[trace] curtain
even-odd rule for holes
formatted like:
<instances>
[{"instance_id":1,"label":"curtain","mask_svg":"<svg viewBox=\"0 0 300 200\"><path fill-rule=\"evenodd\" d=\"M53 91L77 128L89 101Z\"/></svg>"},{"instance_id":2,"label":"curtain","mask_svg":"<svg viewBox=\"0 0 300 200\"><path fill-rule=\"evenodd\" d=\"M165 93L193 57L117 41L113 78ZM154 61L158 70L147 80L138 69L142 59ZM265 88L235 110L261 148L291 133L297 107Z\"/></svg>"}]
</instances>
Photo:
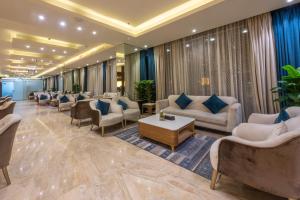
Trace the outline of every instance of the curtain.
<instances>
[{"instance_id":1,"label":"curtain","mask_svg":"<svg viewBox=\"0 0 300 200\"><path fill-rule=\"evenodd\" d=\"M90 93L91 91L92 96L93 96L97 95L95 93L95 86L96 78L97 68L96 66L92 66L87 68L89 69L86 71L88 71L87 75L88 74L87 78L88 80L87 89Z\"/></svg>"},{"instance_id":2,"label":"curtain","mask_svg":"<svg viewBox=\"0 0 300 200\"><path fill-rule=\"evenodd\" d=\"M140 81L140 54L141 53L137 52L125 56L125 73L125 91L129 98L134 99L135 99L135 83L138 81Z\"/></svg>"},{"instance_id":3,"label":"curtain","mask_svg":"<svg viewBox=\"0 0 300 200\"><path fill-rule=\"evenodd\" d=\"M100 63L102 64L96 66L96 77L94 85L95 83L95 95L98 95L103 94L103 63Z\"/></svg>"},{"instance_id":4,"label":"curtain","mask_svg":"<svg viewBox=\"0 0 300 200\"><path fill-rule=\"evenodd\" d=\"M154 52L153 48L148 48L150 49L140 51L140 79L143 80L155 80L155 67Z\"/></svg>"},{"instance_id":5,"label":"curtain","mask_svg":"<svg viewBox=\"0 0 300 200\"><path fill-rule=\"evenodd\" d=\"M64 91L72 91L72 74L73 74L71 70L70 72L64 73Z\"/></svg>"},{"instance_id":6,"label":"curtain","mask_svg":"<svg viewBox=\"0 0 300 200\"><path fill-rule=\"evenodd\" d=\"M279 109L277 108L275 109L273 102L271 89L277 85L276 62L275 44L272 26L272 18L270 13L265 14L254 17L247 20L249 30L251 47L252 52L251 52L253 64L252 67L252 76L254 87L254 92L256 100L258 111L261 113L273 113Z\"/></svg>"},{"instance_id":7,"label":"curtain","mask_svg":"<svg viewBox=\"0 0 300 200\"><path fill-rule=\"evenodd\" d=\"M84 87L84 83L85 79L84 81L85 71L85 67L81 68L80 67L79 74L79 79L80 87L81 91L85 92Z\"/></svg>"},{"instance_id":8,"label":"curtain","mask_svg":"<svg viewBox=\"0 0 300 200\"><path fill-rule=\"evenodd\" d=\"M74 70L71 71L72 75L71 74L72 78L71 80L72 80L71 86L72 84L72 90L70 91L73 91L73 85L75 84L74 81L75 80L74 75Z\"/></svg>"},{"instance_id":9,"label":"curtain","mask_svg":"<svg viewBox=\"0 0 300 200\"><path fill-rule=\"evenodd\" d=\"M222 96L235 96L242 105L242 111L245 120L252 112L257 111L255 98L253 100L254 92L254 85L252 81L251 58L250 37L248 33L244 31L247 27L246 20L228 25L202 33L197 34L186 38L155 47L155 58L157 81L158 99L165 98L172 94L179 94L184 92L190 95L209 95L216 94Z\"/></svg>"},{"instance_id":10,"label":"curtain","mask_svg":"<svg viewBox=\"0 0 300 200\"><path fill-rule=\"evenodd\" d=\"M102 70L103 74L103 93L107 92L106 91L106 73L107 61L106 61L104 62L103 63L102 68L103 72Z\"/></svg>"},{"instance_id":11,"label":"curtain","mask_svg":"<svg viewBox=\"0 0 300 200\"><path fill-rule=\"evenodd\" d=\"M300 13L300 3L292 6L277 10L272 12L273 24L276 45L277 57L277 72L278 80L283 76L288 74L283 70L282 71L282 66L287 65L287 64L292 65L296 67L300 67Z\"/></svg>"},{"instance_id":12,"label":"curtain","mask_svg":"<svg viewBox=\"0 0 300 200\"><path fill-rule=\"evenodd\" d=\"M81 81L82 79L81 85L82 83L82 89L84 92L88 91L87 87L88 83L88 67L84 67L82 70L82 77Z\"/></svg>"},{"instance_id":13,"label":"curtain","mask_svg":"<svg viewBox=\"0 0 300 200\"><path fill-rule=\"evenodd\" d=\"M74 71L74 75L73 73L74 79L74 84L80 84L80 71L81 70L77 69L75 70Z\"/></svg>"},{"instance_id":14,"label":"curtain","mask_svg":"<svg viewBox=\"0 0 300 200\"><path fill-rule=\"evenodd\" d=\"M108 60L106 64L106 90L104 91L109 92L117 92L117 74L116 63L116 59L110 59L112 60Z\"/></svg>"}]
</instances>

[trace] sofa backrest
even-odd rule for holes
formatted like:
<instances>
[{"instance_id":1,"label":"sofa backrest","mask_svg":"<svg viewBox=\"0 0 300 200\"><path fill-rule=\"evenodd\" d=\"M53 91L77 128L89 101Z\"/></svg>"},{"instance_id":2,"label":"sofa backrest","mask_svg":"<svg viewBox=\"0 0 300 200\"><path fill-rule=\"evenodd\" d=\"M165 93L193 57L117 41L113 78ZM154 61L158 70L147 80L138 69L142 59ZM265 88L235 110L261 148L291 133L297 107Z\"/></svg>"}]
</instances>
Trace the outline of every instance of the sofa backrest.
<instances>
[{"instance_id":1,"label":"sofa backrest","mask_svg":"<svg viewBox=\"0 0 300 200\"><path fill-rule=\"evenodd\" d=\"M211 112L202 104L211 96L197 96L187 95L192 101L191 103L186 109L200 110L206 112ZM223 96L218 96L219 98L229 105L230 106L227 106L219 112L227 112L229 107L233 104L238 102L236 98L235 97ZM180 109L180 107L175 103L176 99L181 95L170 95L168 98L169 101L169 105L172 107Z\"/></svg>"}]
</instances>

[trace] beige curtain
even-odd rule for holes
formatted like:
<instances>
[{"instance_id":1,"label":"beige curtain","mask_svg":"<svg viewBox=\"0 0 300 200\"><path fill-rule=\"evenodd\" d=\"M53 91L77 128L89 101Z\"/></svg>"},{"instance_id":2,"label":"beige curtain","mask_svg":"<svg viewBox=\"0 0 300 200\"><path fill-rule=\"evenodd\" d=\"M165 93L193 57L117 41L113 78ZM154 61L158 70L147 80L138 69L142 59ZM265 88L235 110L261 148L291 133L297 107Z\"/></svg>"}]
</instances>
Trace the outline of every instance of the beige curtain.
<instances>
[{"instance_id":1,"label":"beige curtain","mask_svg":"<svg viewBox=\"0 0 300 200\"><path fill-rule=\"evenodd\" d=\"M79 84L80 82L79 83L80 79L79 81L80 76L79 72L80 74L80 70L79 69L75 69L74 72L74 84Z\"/></svg>"},{"instance_id":2,"label":"beige curtain","mask_svg":"<svg viewBox=\"0 0 300 200\"><path fill-rule=\"evenodd\" d=\"M156 70L155 68L156 80L156 97L158 101L167 97L165 89L166 87L167 82L166 79L165 61L165 47L164 45L157 46L159 47L154 48L154 55ZM169 49L166 53L169 53L170 50Z\"/></svg>"},{"instance_id":3,"label":"beige curtain","mask_svg":"<svg viewBox=\"0 0 300 200\"><path fill-rule=\"evenodd\" d=\"M271 88L276 87L277 82L276 69L276 62L275 45L273 32L272 25L272 18L270 13L265 14L261 15L248 19L247 18L247 22L249 30L251 45L251 52L253 64L252 65L252 77L254 85L255 102L257 103L257 107L259 112L264 113L273 113L278 110L278 107L273 104Z\"/></svg>"},{"instance_id":4,"label":"beige curtain","mask_svg":"<svg viewBox=\"0 0 300 200\"><path fill-rule=\"evenodd\" d=\"M254 98L254 86L252 82L250 46L250 38L249 34L242 31L247 28L246 22L242 21L198 34L154 48L155 54L157 81L158 99L165 98L169 95L174 94L179 94L183 92L192 95L210 95L215 94L223 96L235 96L242 105L243 114L245 120L251 113L256 111L256 101Z\"/></svg>"},{"instance_id":5,"label":"beige curtain","mask_svg":"<svg viewBox=\"0 0 300 200\"><path fill-rule=\"evenodd\" d=\"M92 96L95 96L96 94L95 89L96 75L97 71L97 67L96 66L92 66L88 68L88 83L87 88L90 93L91 91Z\"/></svg>"},{"instance_id":6,"label":"beige curtain","mask_svg":"<svg viewBox=\"0 0 300 200\"><path fill-rule=\"evenodd\" d=\"M106 70L106 92L117 92L117 74L116 63L116 59L112 59L107 61Z\"/></svg>"},{"instance_id":7,"label":"beige curtain","mask_svg":"<svg viewBox=\"0 0 300 200\"><path fill-rule=\"evenodd\" d=\"M96 66L96 70L95 83L94 82L95 86L95 95L98 95L96 96L103 94L103 63L100 64Z\"/></svg>"},{"instance_id":8,"label":"beige curtain","mask_svg":"<svg viewBox=\"0 0 300 200\"><path fill-rule=\"evenodd\" d=\"M70 71L71 72L64 73L64 91L72 91L72 72Z\"/></svg>"},{"instance_id":9,"label":"beige curtain","mask_svg":"<svg viewBox=\"0 0 300 200\"><path fill-rule=\"evenodd\" d=\"M134 99L135 99L135 82L140 81L140 53L138 52L132 54L126 55L125 60L125 70L124 68L125 74L125 91L129 98Z\"/></svg>"},{"instance_id":10,"label":"beige curtain","mask_svg":"<svg viewBox=\"0 0 300 200\"><path fill-rule=\"evenodd\" d=\"M80 81L79 80L80 84L81 91L83 91L84 87L83 89L84 85L83 87L84 81L84 68L80 68L80 73L79 71L80 75L79 77Z\"/></svg>"}]
</instances>

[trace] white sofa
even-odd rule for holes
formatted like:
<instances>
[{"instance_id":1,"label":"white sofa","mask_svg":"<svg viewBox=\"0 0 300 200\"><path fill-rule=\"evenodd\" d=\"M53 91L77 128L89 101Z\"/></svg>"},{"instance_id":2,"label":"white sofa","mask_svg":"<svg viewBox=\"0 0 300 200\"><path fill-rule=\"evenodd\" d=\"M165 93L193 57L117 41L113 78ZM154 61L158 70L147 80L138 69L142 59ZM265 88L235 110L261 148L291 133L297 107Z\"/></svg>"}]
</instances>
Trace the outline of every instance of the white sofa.
<instances>
[{"instance_id":1,"label":"white sofa","mask_svg":"<svg viewBox=\"0 0 300 200\"><path fill-rule=\"evenodd\" d=\"M138 103L134 101L132 101L127 97L122 96L120 97L116 97L112 100L117 103L118 101L119 100L120 100L127 104L128 108L125 110L123 110L122 108L124 117L125 125L126 127L127 121L138 121L136 120L140 119L140 111Z\"/></svg>"},{"instance_id":2,"label":"white sofa","mask_svg":"<svg viewBox=\"0 0 300 200\"><path fill-rule=\"evenodd\" d=\"M202 103L206 101L210 96L188 96L192 101L188 107L184 110L179 107L175 102L179 95L169 95L168 99L162 100L156 102L156 113L158 113L162 110L164 113L184 116L191 117L196 119L195 124L197 126L226 132L230 132L238 125L242 122L241 104L237 102L237 98L231 97L220 96L218 97L229 105L222 109L219 113L215 114L211 113Z\"/></svg>"},{"instance_id":3,"label":"white sofa","mask_svg":"<svg viewBox=\"0 0 300 200\"><path fill-rule=\"evenodd\" d=\"M95 125L99 127L101 127L101 133L103 137L104 135L104 129L105 127L114 125L120 123L122 124L122 127L124 127L123 120L123 112L121 106L117 105L116 102L113 101L108 99L101 99L101 101L108 103L110 103L109 111L107 115L102 115L100 109L99 111L96 107L98 100L96 100L90 101L91 114L92 118L91 130L93 129L93 125Z\"/></svg>"},{"instance_id":4,"label":"white sofa","mask_svg":"<svg viewBox=\"0 0 300 200\"><path fill-rule=\"evenodd\" d=\"M72 106L75 102L75 97L74 99L73 95L69 94L66 94L66 97L68 97L69 101L65 103L64 103L60 101L61 97L65 96L61 94L60 96L59 94L57 98L58 102L58 111L70 110Z\"/></svg>"}]
</instances>

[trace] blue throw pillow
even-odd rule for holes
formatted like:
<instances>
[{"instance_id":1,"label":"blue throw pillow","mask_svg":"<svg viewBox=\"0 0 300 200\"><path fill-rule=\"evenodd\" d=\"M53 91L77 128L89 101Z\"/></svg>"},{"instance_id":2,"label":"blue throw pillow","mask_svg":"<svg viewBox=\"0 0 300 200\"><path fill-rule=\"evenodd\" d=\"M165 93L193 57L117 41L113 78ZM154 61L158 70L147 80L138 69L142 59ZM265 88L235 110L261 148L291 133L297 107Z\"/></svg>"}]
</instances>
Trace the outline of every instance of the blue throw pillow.
<instances>
[{"instance_id":1,"label":"blue throw pillow","mask_svg":"<svg viewBox=\"0 0 300 200\"><path fill-rule=\"evenodd\" d=\"M203 102L203 106L204 104L212 113L217 114L221 110L227 106L229 105L223 101L217 96L215 94L211 96L207 101Z\"/></svg>"},{"instance_id":2,"label":"blue throw pillow","mask_svg":"<svg viewBox=\"0 0 300 200\"><path fill-rule=\"evenodd\" d=\"M84 100L85 98L83 95L79 94L78 98L77 96L77 101Z\"/></svg>"},{"instance_id":3,"label":"blue throw pillow","mask_svg":"<svg viewBox=\"0 0 300 200\"><path fill-rule=\"evenodd\" d=\"M118 100L117 104L122 106L123 110L125 110L129 107L128 106L124 101L120 100Z\"/></svg>"},{"instance_id":4,"label":"blue throw pillow","mask_svg":"<svg viewBox=\"0 0 300 200\"><path fill-rule=\"evenodd\" d=\"M40 95L40 100L47 100L48 98L48 96L46 95L42 95L44 94Z\"/></svg>"},{"instance_id":5,"label":"blue throw pillow","mask_svg":"<svg viewBox=\"0 0 300 200\"><path fill-rule=\"evenodd\" d=\"M286 120L290 119L290 117L288 113L287 113L285 109L282 109L280 113L279 114L279 115L276 119L274 123L276 124L281 122L284 121L288 121Z\"/></svg>"},{"instance_id":6,"label":"blue throw pillow","mask_svg":"<svg viewBox=\"0 0 300 200\"><path fill-rule=\"evenodd\" d=\"M193 101L183 93L176 99L175 103L182 109L184 109Z\"/></svg>"},{"instance_id":7,"label":"blue throw pillow","mask_svg":"<svg viewBox=\"0 0 300 200\"><path fill-rule=\"evenodd\" d=\"M60 100L61 103L65 103L69 102L69 100L67 96L65 95L61 97Z\"/></svg>"},{"instance_id":8,"label":"blue throw pillow","mask_svg":"<svg viewBox=\"0 0 300 200\"><path fill-rule=\"evenodd\" d=\"M97 104L96 102L96 107L99 111L100 110L102 115L107 115L109 111L110 103L105 102L100 100L98 100Z\"/></svg>"}]
</instances>

